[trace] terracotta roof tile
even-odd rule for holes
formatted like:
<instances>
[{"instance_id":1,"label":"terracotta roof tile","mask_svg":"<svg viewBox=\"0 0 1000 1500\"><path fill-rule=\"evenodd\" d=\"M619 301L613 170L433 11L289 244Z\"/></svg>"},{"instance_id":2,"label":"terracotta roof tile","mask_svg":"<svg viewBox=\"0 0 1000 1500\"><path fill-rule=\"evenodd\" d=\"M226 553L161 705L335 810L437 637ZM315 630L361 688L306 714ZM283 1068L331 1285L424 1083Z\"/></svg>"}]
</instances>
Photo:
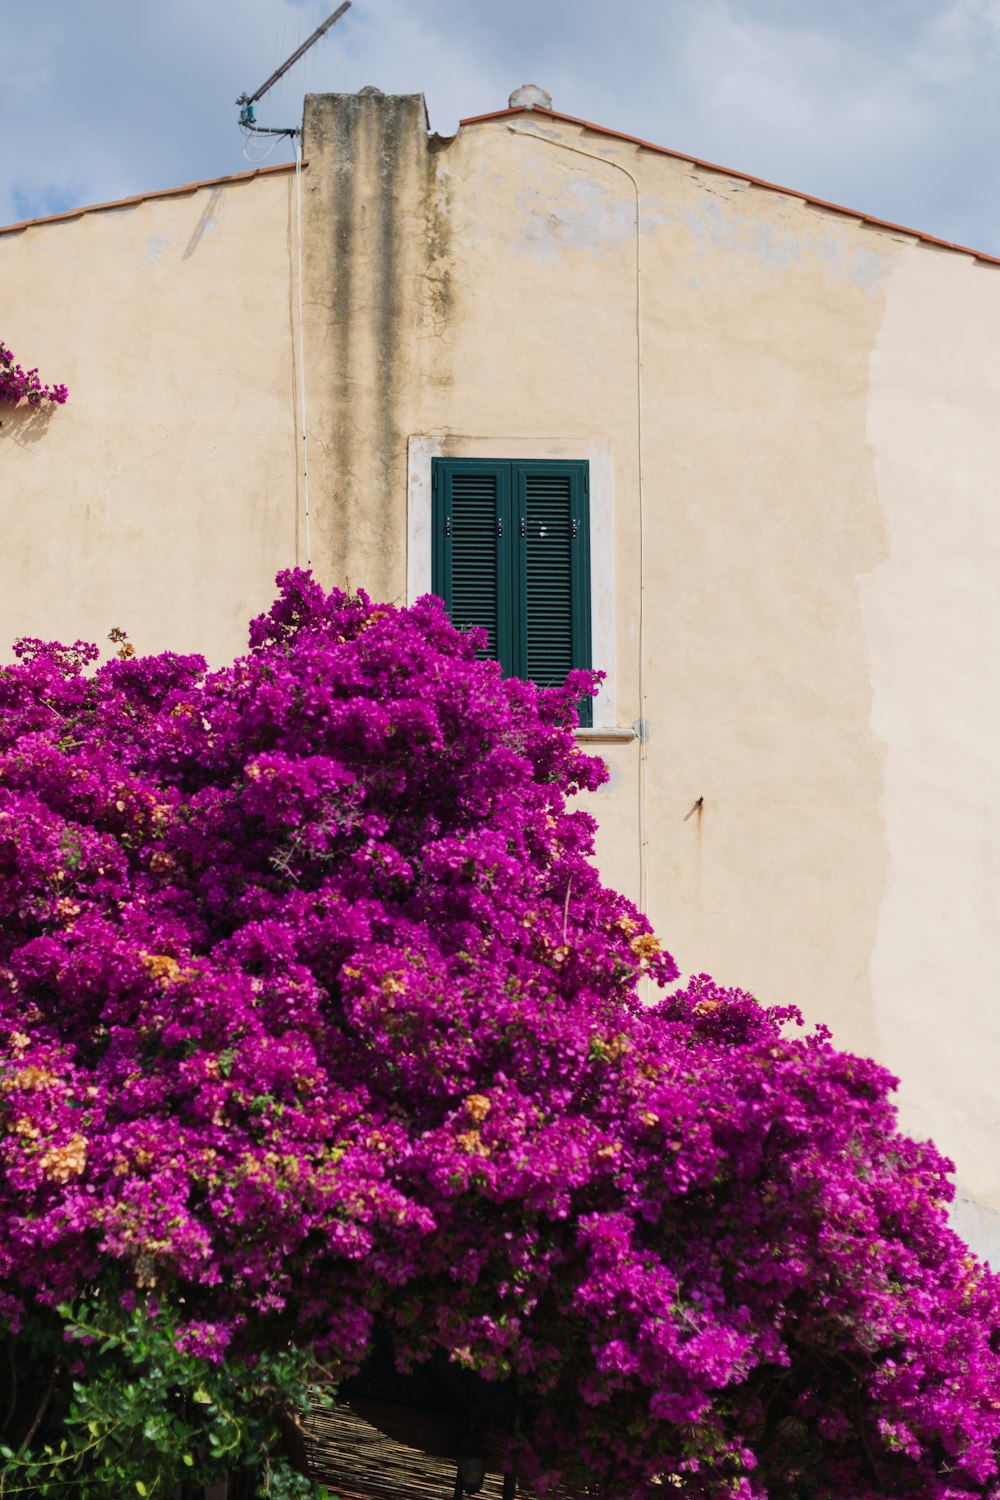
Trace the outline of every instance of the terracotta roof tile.
<instances>
[{"instance_id":1,"label":"terracotta roof tile","mask_svg":"<svg viewBox=\"0 0 1000 1500\"><path fill-rule=\"evenodd\" d=\"M200 189L218 187L246 181L269 174L295 171L295 162L257 168L246 172L210 179L201 180L175 187L151 191L120 199L76 208L55 214L31 219L0 227L0 235L18 232L34 226L70 221L88 214L126 208L150 200L190 194Z\"/></svg>"},{"instance_id":2,"label":"terracotta roof tile","mask_svg":"<svg viewBox=\"0 0 1000 1500\"><path fill-rule=\"evenodd\" d=\"M794 189L786 188L772 182L631 136L591 122L537 106L530 108L518 106L460 120L461 127L507 118L515 115L534 114L577 126L605 137L625 142L656 153L769 190L799 199L812 206L853 218L870 227L902 234L929 245L967 255L987 264L1000 265L1000 257L936 237L924 232L875 217L864 212L827 201Z\"/></svg>"}]
</instances>

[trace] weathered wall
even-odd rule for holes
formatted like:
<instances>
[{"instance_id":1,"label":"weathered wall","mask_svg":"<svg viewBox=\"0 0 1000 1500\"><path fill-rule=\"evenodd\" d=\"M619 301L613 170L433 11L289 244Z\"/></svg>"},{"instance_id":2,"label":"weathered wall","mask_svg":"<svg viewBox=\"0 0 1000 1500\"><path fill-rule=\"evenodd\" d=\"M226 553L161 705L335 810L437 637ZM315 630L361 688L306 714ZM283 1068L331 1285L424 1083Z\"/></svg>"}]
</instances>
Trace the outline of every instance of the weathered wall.
<instances>
[{"instance_id":1,"label":"weathered wall","mask_svg":"<svg viewBox=\"0 0 1000 1500\"><path fill-rule=\"evenodd\" d=\"M17 635L103 640L111 626L124 626L139 650L202 650L220 660L245 646L247 619L272 599L274 572L297 561L299 442L294 408L293 299L294 180L282 171L0 235L0 276L4 308L3 337L23 365L37 365L44 379L66 382L71 396L64 408L0 409L0 529L5 550L0 592L0 654Z\"/></svg>"},{"instance_id":2,"label":"weathered wall","mask_svg":"<svg viewBox=\"0 0 1000 1500\"><path fill-rule=\"evenodd\" d=\"M356 95L306 97L303 147L309 161L303 206L307 376L309 399L310 492L313 497L313 556L318 570L329 583L363 586L380 598L403 601L405 587L406 457L407 415L414 391L435 367L438 350L424 350L427 286L434 249L433 158L429 150L423 95L386 97L372 89Z\"/></svg>"}]
</instances>

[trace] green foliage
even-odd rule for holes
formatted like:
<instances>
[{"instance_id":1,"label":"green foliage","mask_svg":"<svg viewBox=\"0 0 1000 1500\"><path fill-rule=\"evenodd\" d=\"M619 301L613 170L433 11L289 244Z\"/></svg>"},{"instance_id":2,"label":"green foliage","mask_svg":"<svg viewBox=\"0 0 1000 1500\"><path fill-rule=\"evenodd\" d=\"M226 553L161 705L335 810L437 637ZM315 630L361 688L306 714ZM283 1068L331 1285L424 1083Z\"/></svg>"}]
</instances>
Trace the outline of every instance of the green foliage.
<instances>
[{"instance_id":1,"label":"green foliage","mask_svg":"<svg viewBox=\"0 0 1000 1500\"><path fill-rule=\"evenodd\" d=\"M178 1347L177 1318L154 1300L128 1307L91 1298L58 1308L60 1322L35 1327L17 1339L18 1355L48 1369L48 1382L41 1399L42 1421L31 1423L19 1447L0 1445L0 1496L73 1496L77 1500L108 1500L112 1497L169 1497L175 1485L198 1486L216 1483L229 1474L250 1471L255 1475L253 1494L275 1500L319 1500L328 1493L294 1471L281 1453L281 1422L289 1412L303 1413L333 1400L309 1351L289 1347L261 1354L253 1363L231 1360L215 1364Z\"/></svg>"}]
</instances>

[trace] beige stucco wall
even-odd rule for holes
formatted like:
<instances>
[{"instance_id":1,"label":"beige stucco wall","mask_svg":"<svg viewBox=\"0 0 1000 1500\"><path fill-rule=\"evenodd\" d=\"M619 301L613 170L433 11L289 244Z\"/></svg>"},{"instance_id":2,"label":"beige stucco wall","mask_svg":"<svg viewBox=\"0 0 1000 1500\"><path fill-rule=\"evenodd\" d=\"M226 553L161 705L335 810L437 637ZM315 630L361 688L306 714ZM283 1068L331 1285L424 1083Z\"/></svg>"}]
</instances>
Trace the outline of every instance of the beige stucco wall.
<instances>
[{"instance_id":1,"label":"beige stucco wall","mask_svg":"<svg viewBox=\"0 0 1000 1500\"><path fill-rule=\"evenodd\" d=\"M67 383L71 396L64 408L0 409L0 528L3 538L3 585L0 589L0 651L19 635L103 641L112 626L124 627L139 650L202 650L221 658L245 646L247 619L272 599L274 573L295 562L299 527L291 275L294 233L294 178L277 173L0 235L0 276L4 308L3 338L23 365L38 366L43 379Z\"/></svg>"},{"instance_id":2,"label":"beige stucco wall","mask_svg":"<svg viewBox=\"0 0 1000 1500\"><path fill-rule=\"evenodd\" d=\"M1000 780L994 767L1000 615L996 591L1000 271L803 201L540 114L522 114L467 125L450 142L428 137L422 98L371 94L306 99L302 279L313 558L319 577L402 602L429 587L428 480L434 454L590 459L597 664L608 671L592 739L611 781L592 801L605 877L643 903L680 963L830 1023L840 1044L877 1055L903 1077L903 1119L957 1158L964 1230L1000 1263L994 1072L1000 1063L1000 1024L991 1018L1000 962ZM3 335L74 394L46 423L16 415L0 428L0 486L10 582L0 595L0 640L18 633L99 636L120 622L142 648L201 648L216 660L239 648L246 617L267 602L276 568L304 558L297 395L295 177L282 174L0 238L0 270L18 313Z\"/></svg>"}]
</instances>

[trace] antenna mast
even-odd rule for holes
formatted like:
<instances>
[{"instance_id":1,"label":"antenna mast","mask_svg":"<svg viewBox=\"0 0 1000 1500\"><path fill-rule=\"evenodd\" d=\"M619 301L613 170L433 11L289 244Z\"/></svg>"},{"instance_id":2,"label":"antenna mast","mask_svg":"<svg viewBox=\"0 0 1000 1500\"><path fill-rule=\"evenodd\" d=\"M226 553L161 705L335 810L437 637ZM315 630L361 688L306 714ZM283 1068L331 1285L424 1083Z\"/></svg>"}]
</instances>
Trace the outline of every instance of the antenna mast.
<instances>
[{"instance_id":1,"label":"antenna mast","mask_svg":"<svg viewBox=\"0 0 1000 1500\"><path fill-rule=\"evenodd\" d=\"M252 95L243 94L235 101L240 108L239 124L259 134L286 135L293 136L299 133L298 127L287 128L264 127L257 125L254 106L284 75L350 8L352 0L344 1Z\"/></svg>"}]
</instances>

